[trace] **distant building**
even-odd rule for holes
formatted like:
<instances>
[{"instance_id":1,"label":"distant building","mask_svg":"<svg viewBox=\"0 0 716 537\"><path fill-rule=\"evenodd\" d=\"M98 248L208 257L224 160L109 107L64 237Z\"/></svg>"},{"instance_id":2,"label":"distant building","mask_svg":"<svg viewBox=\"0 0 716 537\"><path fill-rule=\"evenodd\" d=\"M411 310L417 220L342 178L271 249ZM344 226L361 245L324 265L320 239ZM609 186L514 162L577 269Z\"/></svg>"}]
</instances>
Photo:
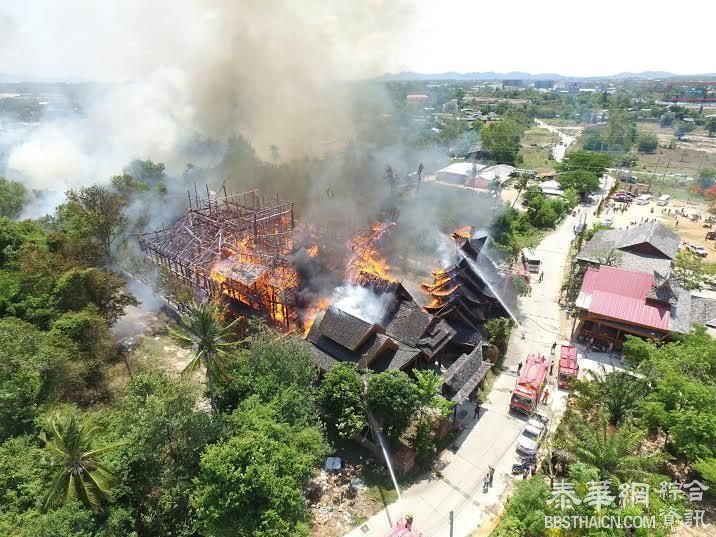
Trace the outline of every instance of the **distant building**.
<instances>
[{"instance_id":1,"label":"distant building","mask_svg":"<svg viewBox=\"0 0 716 537\"><path fill-rule=\"evenodd\" d=\"M680 242L679 236L659 222L649 222L626 230L616 229L603 230L597 231L589 242L583 246L575 258L578 263L594 266L604 263L607 258L612 266L634 271L653 274L661 278L666 278L670 275L672 263L678 251Z\"/></svg>"},{"instance_id":2,"label":"distant building","mask_svg":"<svg viewBox=\"0 0 716 537\"><path fill-rule=\"evenodd\" d=\"M537 89L551 89L553 88L555 84L555 80L536 80L534 83L534 87Z\"/></svg>"},{"instance_id":3,"label":"distant building","mask_svg":"<svg viewBox=\"0 0 716 537\"><path fill-rule=\"evenodd\" d=\"M476 168L477 172L487 167L481 164L475 164L471 162L455 162L435 172L436 178L441 181L457 184L464 184L467 179L473 177L473 168Z\"/></svg>"},{"instance_id":4,"label":"distant building","mask_svg":"<svg viewBox=\"0 0 716 537\"><path fill-rule=\"evenodd\" d=\"M410 94L406 96L406 100L410 102L422 102L427 101L430 99L428 95L422 94Z\"/></svg>"},{"instance_id":5,"label":"distant building","mask_svg":"<svg viewBox=\"0 0 716 537\"><path fill-rule=\"evenodd\" d=\"M576 305L580 322L575 334L611 343L617 348L622 346L626 333L649 339L661 340L673 333L686 333L697 323L712 327L716 326L716 300L695 295L684 289L671 274L672 264L679 249L680 239L674 232L657 222L650 222L625 230L599 230L574 258L577 263L587 267Z\"/></svg>"},{"instance_id":6,"label":"distant building","mask_svg":"<svg viewBox=\"0 0 716 537\"><path fill-rule=\"evenodd\" d=\"M564 195L564 190L562 190L558 181L554 180L548 180L540 183L538 186L544 195L548 196L561 197Z\"/></svg>"}]
</instances>

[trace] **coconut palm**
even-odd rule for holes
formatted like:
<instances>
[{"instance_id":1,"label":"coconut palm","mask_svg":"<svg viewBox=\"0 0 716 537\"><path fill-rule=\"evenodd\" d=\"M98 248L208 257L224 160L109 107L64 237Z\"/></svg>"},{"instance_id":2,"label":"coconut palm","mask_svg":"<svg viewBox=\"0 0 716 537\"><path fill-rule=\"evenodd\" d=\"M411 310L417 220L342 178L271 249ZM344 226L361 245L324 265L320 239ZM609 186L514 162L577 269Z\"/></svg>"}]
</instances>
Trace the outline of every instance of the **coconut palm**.
<instances>
[{"instance_id":1,"label":"coconut palm","mask_svg":"<svg viewBox=\"0 0 716 537\"><path fill-rule=\"evenodd\" d=\"M642 380L624 371L615 371L607 373L603 365L599 372L589 371L586 378L575 383L573 393L576 398L576 406L593 414L594 407L602 409L606 416L610 425L618 426L634 414L644 396L644 385Z\"/></svg>"},{"instance_id":2,"label":"coconut palm","mask_svg":"<svg viewBox=\"0 0 716 537\"><path fill-rule=\"evenodd\" d=\"M97 454L119 447L123 442L107 445L100 448L92 448L99 429L89 421L81 419L75 411L65 413L57 413L47 418L47 431L50 436L43 432L39 436L45 443L45 449L51 460L52 467L58 466L59 470L42 501L42 510L45 511L76 499L94 511L98 511L102 501L113 501L111 486L114 476L94 458Z\"/></svg>"},{"instance_id":3,"label":"coconut palm","mask_svg":"<svg viewBox=\"0 0 716 537\"><path fill-rule=\"evenodd\" d=\"M647 454L640 453L640 447L644 439L645 432L624 426L615 430L608 426L606 419L602 419L598 426L590 425L579 419L571 419L569 423L569 434L566 447L568 452L578 461L597 468L604 479L615 479L623 481L643 478L653 470L665 458L659 453Z\"/></svg>"},{"instance_id":4,"label":"coconut palm","mask_svg":"<svg viewBox=\"0 0 716 537\"><path fill-rule=\"evenodd\" d=\"M180 332L176 330L170 329L171 335L179 342L194 348L194 356L182 373L187 374L193 374L201 365L205 368L212 409L218 414L218 409L215 402L213 382L217 375L225 375L225 361L228 351L236 347L240 343L227 341L233 334L234 327L239 322L239 318L224 327L220 310L214 303L206 302L198 305L193 305L190 309L190 314L182 316L182 321L189 333Z\"/></svg>"},{"instance_id":5,"label":"coconut palm","mask_svg":"<svg viewBox=\"0 0 716 537\"><path fill-rule=\"evenodd\" d=\"M523 190L527 188L529 181L529 176L523 173L518 176L516 180L515 186L518 190L518 194L513 202L512 207L514 207L520 196Z\"/></svg>"}]
</instances>

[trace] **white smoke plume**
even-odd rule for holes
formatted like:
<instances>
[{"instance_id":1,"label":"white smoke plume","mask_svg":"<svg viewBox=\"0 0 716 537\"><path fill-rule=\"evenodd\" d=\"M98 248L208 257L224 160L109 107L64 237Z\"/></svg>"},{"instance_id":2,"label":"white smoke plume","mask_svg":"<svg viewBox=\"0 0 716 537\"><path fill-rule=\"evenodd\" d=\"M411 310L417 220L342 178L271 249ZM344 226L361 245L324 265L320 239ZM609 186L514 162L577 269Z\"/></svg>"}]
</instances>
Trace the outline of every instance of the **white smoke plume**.
<instances>
[{"instance_id":1,"label":"white smoke plume","mask_svg":"<svg viewBox=\"0 0 716 537\"><path fill-rule=\"evenodd\" d=\"M331 298L331 303L338 308L363 320L370 323L379 323L384 315L387 307L392 297L391 293L377 294L368 288L354 285L349 283L346 283L336 288Z\"/></svg>"}]
</instances>

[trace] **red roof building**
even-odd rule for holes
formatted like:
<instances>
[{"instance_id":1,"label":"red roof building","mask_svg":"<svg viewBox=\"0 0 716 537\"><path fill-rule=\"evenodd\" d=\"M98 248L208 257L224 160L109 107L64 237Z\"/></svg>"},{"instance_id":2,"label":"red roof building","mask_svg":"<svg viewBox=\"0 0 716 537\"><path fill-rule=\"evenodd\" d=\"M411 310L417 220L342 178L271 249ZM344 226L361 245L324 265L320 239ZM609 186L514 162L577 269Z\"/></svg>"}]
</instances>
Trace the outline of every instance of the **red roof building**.
<instances>
[{"instance_id":1,"label":"red roof building","mask_svg":"<svg viewBox=\"0 0 716 537\"><path fill-rule=\"evenodd\" d=\"M615 347L620 347L624 340L623 335L630 334L651 339L662 339L670 333L671 306L668 301L659 300L654 292L657 282L654 275L603 265L596 268L590 268L586 271L580 292L575 304L578 309L580 322L578 334L588 339L592 337L597 341L613 343Z\"/></svg>"}]
</instances>

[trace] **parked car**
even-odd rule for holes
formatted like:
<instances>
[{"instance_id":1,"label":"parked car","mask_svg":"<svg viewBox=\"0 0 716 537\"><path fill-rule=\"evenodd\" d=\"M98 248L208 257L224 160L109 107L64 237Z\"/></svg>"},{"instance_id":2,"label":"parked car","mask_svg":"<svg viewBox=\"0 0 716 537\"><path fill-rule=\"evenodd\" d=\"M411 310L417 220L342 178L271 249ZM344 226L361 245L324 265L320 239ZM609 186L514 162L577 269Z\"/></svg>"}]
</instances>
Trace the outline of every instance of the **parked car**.
<instances>
[{"instance_id":1,"label":"parked car","mask_svg":"<svg viewBox=\"0 0 716 537\"><path fill-rule=\"evenodd\" d=\"M528 455L536 455L545 432L545 424L540 420L532 418L527 423L517 441L517 450Z\"/></svg>"},{"instance_id":2,"label":"parked car","mask_svg":"<svg viewBox=\"0 0 716 537\"><path fill-rule=\"evenodd\" d=\"M686 242L685 241L684 247L689 251L701 257L707 257L708 253L706 249L702 246Z\"/></svg>"}]
</instances>

